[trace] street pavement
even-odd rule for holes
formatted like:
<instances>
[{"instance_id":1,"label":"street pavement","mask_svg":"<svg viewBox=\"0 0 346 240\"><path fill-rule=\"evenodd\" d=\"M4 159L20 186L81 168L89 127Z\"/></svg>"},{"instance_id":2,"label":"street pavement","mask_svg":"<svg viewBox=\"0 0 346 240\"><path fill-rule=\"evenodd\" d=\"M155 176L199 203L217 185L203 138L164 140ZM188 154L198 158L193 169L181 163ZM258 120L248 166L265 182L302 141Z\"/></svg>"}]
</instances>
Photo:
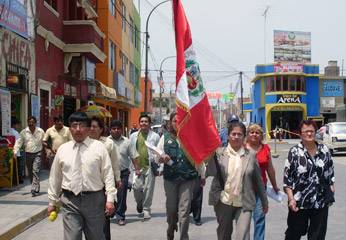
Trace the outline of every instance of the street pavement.
<instances>
[{"instance_id":1,"label":"street pavement","mask_svg":"<svg viewBox=\"0 0 346 240\"><path fill-rule=\"evenodd\" d=\"M152 219L143 223L137 218L136 207L133 196L133 192L128 193L128 200L127 223L125 226L118 226L113 220L111 224L111 229L112 239L122 239L141 240L146 239L161 240L166 238L165 197L162 178L157 178L152 211ZM334 157L336 181L336 203L330 208L327 235L327 240L346 240L346 234L345 221L346 219L346 206L342 203L346 197L346 190L345 192L346 181L346 155L342 155ZM216 229L217 225L213 208L207 205L208 192L210 185L211 179L208 179L204 192L204 198L202 216L203 226L196 226L192 223L189 230L191 240L202 240L206 239L210 240L217 239L216 234ZM287 208L286 201L282 203L277 203L270 199L269 202L269 212L266 219L266 239L273 240L284 239L284 234L286 227ZM41 221L17 236L15 239L18 240L63 239L62 217L59 215L55 222L49 222L46 217ZM287 155L287 152L293 142L292 141L277 145L278 158L273 159L274 166L276 170L278 183L281 188L282 184L282 176L284 161ZM4 210L1 206L0 224ZM22 208L31 207L23 202ZM0 198L0 204L2 204L2 195ZM27 198L32 199L29 194ZM273 150L275 147L271 144ZM6 211L10 211L7 207Z\"/></svg>"}]
</instances>

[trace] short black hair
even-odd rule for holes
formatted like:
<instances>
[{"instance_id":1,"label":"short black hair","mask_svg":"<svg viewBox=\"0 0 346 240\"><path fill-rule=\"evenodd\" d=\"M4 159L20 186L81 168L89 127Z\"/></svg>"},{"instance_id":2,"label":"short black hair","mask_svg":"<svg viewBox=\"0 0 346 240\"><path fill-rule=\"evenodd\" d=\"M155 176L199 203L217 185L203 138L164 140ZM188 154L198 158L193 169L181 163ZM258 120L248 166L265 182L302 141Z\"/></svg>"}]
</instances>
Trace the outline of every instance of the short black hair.
<instances>
[{"instance_id":1,"label":"short black hair","mask_svg":"<svg viewBox=\"0 0 346 240\"><path fill-rule=\"evenodd\" d=\"M150 125L151 123L151 117L147 114L141 114L139 118L139 123L142 118L147 118Z\"/></svg>"},{"instance_id":2,"label":"short black hair","mask_svg":"<svg viewBox=\"0 0 346 240\"><path fill-rule=\"evenodd\" d=\"M27 119L27 121L34 120L35 122L36 124L37 122L37 121L36 117L32 116L29 116Z\"/></svg>"},{"instance_id":3,"label":"short black hair","mask_svg":"<svg viewBox=\"0 0 346 240\"><path fill-rule=\"evenodd\" d=\"M246 134L246 126L241 122L232 122L229 124L228 131L228 136L232 130L236 127L240 127L245 138Z\"/></svg>"},{"instance_id":4,"label":"short black hair","mask_svg":"<svg viewBox=\"0 0 346 240\"><path fill-rule=\"evenodd\" d=\"M88 128L89 126L90 128L91 123L90 118L88 118L87 114L84 112L74 112L76 113L72 113L69 117L68 121L70 125L74 122L82 122L86 124Z\"/></svg>"},{"instance_id":5,"label":"short black hair","mask_svg":"<svg viewBox=\"0 0 346 240\"><path fill-rule=\"evenodd\" d=\"M110 124L110 128L117 127L123 128L122 127L123 125L121 121L116 119L117 120L113 120Z\"/></svg>"},{"instance_id":6,"label":"short black hair","mask_svg":"<svg viewBox=\"0 0 346 240\"><path fill-rule=\"evenodd\" d=\"M63 121L63 117L60 115L53 118L53 120L54 122Z\"/></svg>"},{"instance_id":7,"label":"short black hair","mask_svg":"<svg viewBox=\"0 0 346 240\"><path fill-rule=\"evenodd\" d=\"M177 115L176 111L173 111L170 115L170 120L172 123L173 118Z\"/></svg>"},{"instance_id":8,"label":"short black hair","mask_svg":"<svg viewBox=\"0 0 346 240\"><path fill-rule=\"evenodd\" d=\"M11 120L11 126L13 126L17 124L20 124L20 122L16 117L12 117Z\"/></svg>"}]
</instances>

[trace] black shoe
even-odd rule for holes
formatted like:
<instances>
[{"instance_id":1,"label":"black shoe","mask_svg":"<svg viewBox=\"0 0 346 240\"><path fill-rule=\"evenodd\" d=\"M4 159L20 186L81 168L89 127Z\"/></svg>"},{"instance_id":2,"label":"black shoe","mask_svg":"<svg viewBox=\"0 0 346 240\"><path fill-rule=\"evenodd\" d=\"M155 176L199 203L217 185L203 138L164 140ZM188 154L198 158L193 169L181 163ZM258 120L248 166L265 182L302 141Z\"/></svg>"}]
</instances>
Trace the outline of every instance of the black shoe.
<instances>
[{"instance_id":1,"label":"black shoe","mask_svg":"<svg viewBox=\"0 0 346 240\"><path fill-rule=\"evenodd\" d=\"M137 211L138 213L142 213L143 211L143 206L139 205L137 205Z\"/></svg>"},{"instance_id":2,"label":"black shoe","mask_svg":"<svg viewBox=\"0 0 346 240\"><path fill-rule=\"evenodd\" d=\"M200 221L195 221L195 225L197 226L201 226L202 224L202 222Z\"/></svg>"},{"instance_id":3,"label":"black shoe","mask_svg":"<svg viewBox=\"0 0 346 240\"><path fill-rule=\"evenodd\" d=\"M33 191L31 191L32 197L35 197L39 195L39 192Z\"/></svg>"}]
</instances>

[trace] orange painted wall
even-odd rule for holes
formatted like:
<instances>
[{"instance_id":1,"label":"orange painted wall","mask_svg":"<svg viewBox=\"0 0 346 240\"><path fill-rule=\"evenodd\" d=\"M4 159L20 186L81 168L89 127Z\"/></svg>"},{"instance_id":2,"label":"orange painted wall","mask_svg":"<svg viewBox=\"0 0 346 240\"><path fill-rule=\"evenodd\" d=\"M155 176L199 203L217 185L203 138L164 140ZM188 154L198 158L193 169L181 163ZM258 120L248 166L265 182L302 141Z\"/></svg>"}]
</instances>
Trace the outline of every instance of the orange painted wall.
<instances>
[{"instance_id":1,"label":"orange painted wall","mask_svg":"<svg viewBox=\"0 0 346 240\"><path fill-rule=\"evenodd\" d=\"M141 77L140 84L140 89L142 96L140 107L131 109L130 118L130 125L128 126L132 127L133 123L137 123L137 127L138 125L138 120L140 116L141 113L144 112L144 77ZM152 111L152 82L149 78L148 85L148 112L151 113Z\"/></svg>"}]
</instances>

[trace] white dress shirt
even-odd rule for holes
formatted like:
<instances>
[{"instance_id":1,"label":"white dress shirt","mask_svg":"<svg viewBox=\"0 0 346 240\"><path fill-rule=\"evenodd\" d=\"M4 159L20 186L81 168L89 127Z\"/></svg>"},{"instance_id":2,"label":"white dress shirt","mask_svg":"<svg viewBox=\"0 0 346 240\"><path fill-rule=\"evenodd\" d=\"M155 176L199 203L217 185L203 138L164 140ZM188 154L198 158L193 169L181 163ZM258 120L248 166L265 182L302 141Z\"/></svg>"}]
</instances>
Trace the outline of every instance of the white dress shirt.
<instances>
[{"instance_id":1,"label":"white dress shirt","mask_svg":"<svg viewBox=\"0 0 346 240\"><path fill-rule=\"evenodd\" d=\"M45 132L40 128L35 126L35 130L33 134L27 126L25 129L20 132L20 136L19 137L16 141L14 148L14 154L18 154L17 153L24 144L25 153L26 152L31 153L35 153L40 152L43 148L42 143Z\"/></svg>"},{"instance_id":2,"label":"white dress shirt","mask_svg":"<svg viewBox=\"0 0 346 240\"><path fill-rule=\"evenodd\" d=\"M82 172L83 184L82 191L101 191L105 186L107 197L107 202L114 202L117 191L115 187L114 176L111 161L105 145L101 142L87 137L80 147L80 151L82 162ZM59 197L62 190L63 189L71 191L71 187L72 171L77 152L76 142L74 140L63 144L59 148L53 162L51 169L49 180L48 196L50 205L55 205L59 201Z\"/></svg>"},{"instance_id":3,"label":"white dress shirt","mask_svg":"<svg viewBox=\"0 0 346 240\"><path fill-rule=\"evenodd\" d=\"M99 140L100 141L105 145L110 157L112 165L113 173L114 173L115 181L121 181L120 170L120 157L119 152L116 145L114 144L112 140L106 137L101 136Z\"/></svg>"}]
</instances>

